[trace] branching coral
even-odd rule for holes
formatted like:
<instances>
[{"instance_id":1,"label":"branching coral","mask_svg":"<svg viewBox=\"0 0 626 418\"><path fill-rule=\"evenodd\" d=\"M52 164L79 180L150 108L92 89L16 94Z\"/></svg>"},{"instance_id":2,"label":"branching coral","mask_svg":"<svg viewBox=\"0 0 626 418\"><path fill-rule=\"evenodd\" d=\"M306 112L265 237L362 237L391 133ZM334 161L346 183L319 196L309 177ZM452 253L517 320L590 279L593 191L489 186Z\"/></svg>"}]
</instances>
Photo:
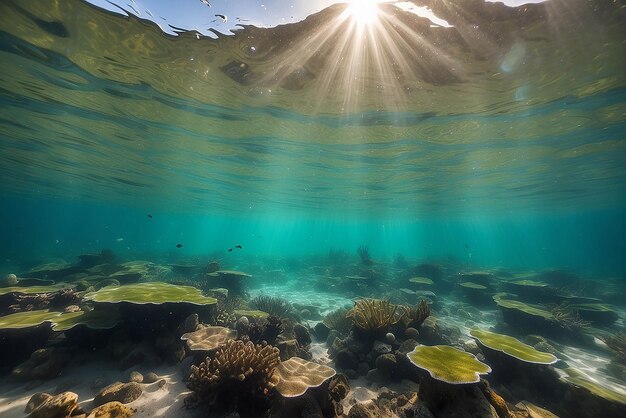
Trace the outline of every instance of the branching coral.
<instances>
[{"instance_id":1,"label":"branching coral","mask_svg":"<svg viewBox=\"0 0 626 418\"><path fill-rule=\"evenodd\" d=\"M340 308L327 314L323 321L324 325L331 329L335 330L343 335L347 335L350 330L352 323L351 319L347 317L348 309Z\"/></svg>"},{"instance_id":2,"label":"branching coral","mask_svg":"<svg viewBox=\"0 0 626 418\"><path fill-rule=\"evenodd\" d=\"M391 304L389 300L369 299L362 299L355 302L354 307L348 312L346 316L351 319L354 325L360 330L370 332L377 332L397 323L401 319L402 315L398 313L398 306Z\"/></svg>"},{"instance_id":3,"label":"branching coral","mask_svg":"<svg viewBox=\"0 0 626 418\"><path fill-rule=\"evenodd\" d=\"M582 319L579 314L572 310L567 303L562 303L558 305L553 305L550 307L550 311L553 316L553 321L557 323L561 327L571 331L582 331L591 327L591 323Z\"/></svg>"},{"instance_id":4,"label":"branching coral","mask_svg":"<svg viewBox=\"0 0 626 418\"><path fill-rule=\"evenodd\" d=\"M231 407L236 407L241 404L240 399L254 397L267 396L277 383L277 378L274 377L274 370L280 362L279 350L269 345L256 345L251 342L228 340L218 348L213 357L208 357L198 366L192 366L191 373L187 385L189 389L195 392L198 398L213 404L217 403Z\"/></svg>"},{"instance_id":5,"label":"branching coral","mask_svg":"<svg viewBox=\"0 0 626 418\"><path fill-rule=\"evenodd\" d=\"M250 300L249 305L250 307L267 313L273 315L283 318L287 317L291 315L293 309L291 304L286 300L278 297L274 297L266 295L260 295Z\"/></svg>"},{"instance_id":6,"label":"branching coral","mask_svg":"<svg viewBox=\"0 0 626 418\"><path fill-rule=\"evenodd\" d=\"M613 353L616 360L622 364L626 364L626 333L620 332L617 334L608 336L600 337L600 338L608 347Z\"/></svg>"},{"instance_id":7,"label":"branching coral","mask_svg":"<svg viewBox=\"0 0 626 418\"><path fill-rule=\"evenodd\" d=\"M425 320L430 316L430 308L428 302L425 300L421 300L418 304L412 307L403 307L404 313L402 319L406 327L411 327L416 328L420 327Z\"/></svg>"}]
</instances>

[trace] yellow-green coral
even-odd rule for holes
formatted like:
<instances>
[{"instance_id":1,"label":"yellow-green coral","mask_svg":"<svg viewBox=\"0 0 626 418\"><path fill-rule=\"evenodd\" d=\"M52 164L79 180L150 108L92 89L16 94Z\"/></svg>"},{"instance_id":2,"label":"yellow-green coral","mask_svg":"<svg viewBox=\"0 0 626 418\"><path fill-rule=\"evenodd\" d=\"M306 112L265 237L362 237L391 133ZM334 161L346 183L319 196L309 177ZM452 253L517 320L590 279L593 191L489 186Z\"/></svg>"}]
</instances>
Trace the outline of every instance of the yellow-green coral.
<instances>
[{"instance_id":1,"label":"yellow-green coral","mask_svg":"<svg viewBox=\"0 0 626 418\"><path fill-rule=\"evenodd\" d=\"M429 372L430 376L441 381L452 384L458 384L475 383L480 381L480 375L490 373L491 369L489 366L479 361L473 354L465 352L451 346L439 345L434 346L418 346L406 355L412 364Z\"/></svg>"},{"instance_id":2,"label":"yellow-green coral","mask_svg":"<svg viewBox=\"0 0 626 418\"><path fill-rule=\"evenodd\" d=\"M424 277L413 277L408 279L409 282L414 284L423 285L433 285L434 283L431 279Z\"/></svg>"},{"instance_id":3,"label":"yellow-green coral","mask_svg":"<svg viewBox=\"0 0 626 418\"><path fill-rule=\"evenodd\" d=\"M510 309L520 311L526 314L534 316L541 317L547 320L554 320L554 317L552 313L546 310L539 307L524 303L519 301L507 299L500 294L495 294L493 298L497 305L505 309Z\"/></svg>"},{"instance_id":4,"label":"yellow-green coral","mask_svg":"<svg viewBox=\"0 0 626 418\"><path fill-rule=\"evenodd\" d=\"M194 287L186 286L178 286L162 282L146 282L144 283L131 284L120 286L108 286L94 292L88 293L85 297L86 300L91 300L95 302L101 302L114 303L125 302L139 304L186 303L200 305L209 305L216 304L217 299L203 296L200 290Z\"/></svg>"},{"instance_id":5,"label":"yellow-green coral","mask_svg":"<svg viewBox=\"0 0 626 418\"><path fill-rule=\"evenodd\" d=\"M499 351L525 362L543 364L552 364L559 360L552 354L539 351L528 345L523 343L515 338L510 336L499 334L475 328L470 331L470 335L479 341L483 345L493 350Z\"/></svg>"},{"instance_id":6,"label":"yellow-green coral","mask_svg":"<svg viewBox=\"0 0 626 418\"><path fill-rule=\"evenodd\" d=\"M379 331L397 323L401 317L398 313L398 306L391 304L389 300L369 299L361 299L356 301L354 307L348 312L346 316L351 319L354 325L358 328L364 331Z\"/></svg>"},{"instance_id":7,"label":"yellow-green coral","mask_svg":"<svg viewBox=\"0 0 626 418\"><path fill-rule=\"evenodd\" d=\"M481 290L486 290L487 288L488 287L472 282L462 282L464 283L460 283L460 286L468 289Z\"/></svg>"},{"instance_id":8,"label":"yellow-green coral","mask_svg":"<svg viewBox=\"0 0 626 418\"><path fill-rule=\"evenodd\" d=\"M40 310L21 312L16 313L0 317L0 329L17 329L28 328L40 325L47 322L52 323L53 319L61 315L61 312L54 312L47 310Z\"/></svg>"},{"instance_id":9,"label":"yellow-green coral","mask_svg":"<svg viewBox=\"0 0 626 418\"><path fill-rule=\"evenodd\" d=\"M107 329L112 328L116 325L120 318L118 313L113 311L92 311L88 312L82 311L67 313L45 310L36 310L17 313L0 317L0 329L15 329L28 328L40 325L46 322L52 324L53 331L65 331L81 324L93 329Z\"/></svg>"}]
</instances>

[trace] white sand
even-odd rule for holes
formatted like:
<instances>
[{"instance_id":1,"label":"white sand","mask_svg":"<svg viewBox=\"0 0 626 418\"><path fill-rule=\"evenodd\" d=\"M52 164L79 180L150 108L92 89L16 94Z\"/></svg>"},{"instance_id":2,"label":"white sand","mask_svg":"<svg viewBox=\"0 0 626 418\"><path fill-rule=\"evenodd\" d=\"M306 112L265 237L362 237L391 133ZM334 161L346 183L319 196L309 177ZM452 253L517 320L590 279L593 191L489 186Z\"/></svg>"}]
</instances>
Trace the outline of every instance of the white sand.
<instances>
[{"instance_id":1,"label":"white sand","mask_svg":"<svg viewBox=\"0 0 626 418\"><path fill-rule=\"evenodd\" d=\"M126 405L137 410L135 417L197 417L202 415L202 410L185 410L183 399L190 393L182 381L181 366L163 366L150 369L137 368L124 371L119 370L116 362L110 362L101 360L76 367L69 367L65 370L63 375L48 381L34 388L27 389L28 383L13 383L9 377L3 377L0 381L0 417L5 418L25 418L24 409L29 399L34 393L41 392L56 394L58 385L68 385L64 388L79 395L79 404L87 413L94 407L92 403L93 398L99 389L94 389L93 385L96 380L100 380L105 386L116 381L129 382L130 371L135 370L145 373L153 371L166 380L166 385L160 389L156 383L148 384L143 384L143 393L138 399Z\"/></svg>"}]
</instances>

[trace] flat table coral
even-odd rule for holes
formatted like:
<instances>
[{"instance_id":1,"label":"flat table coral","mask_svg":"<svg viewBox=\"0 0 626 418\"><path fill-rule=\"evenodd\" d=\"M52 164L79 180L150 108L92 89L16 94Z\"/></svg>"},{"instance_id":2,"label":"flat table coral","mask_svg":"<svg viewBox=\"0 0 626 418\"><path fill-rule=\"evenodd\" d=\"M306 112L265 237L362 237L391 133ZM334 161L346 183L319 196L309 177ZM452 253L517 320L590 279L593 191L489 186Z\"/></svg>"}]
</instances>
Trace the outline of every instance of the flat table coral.
<instances>
[{"instance_id":1,"label":"flat table coral","mask_svg":"<svg viewBox=\"0 0 626 418\"><path fill-rule=\"evenodd\" d=\"M487 365L479 361L473 354L465 352L451 346L439 345L433 346L418 346L407 355L412 364L428 372L432 378L450 384L461 384L476 383L480 381L480 375L491 373L491 368Z\"/></svg>"},{"instance_id":2,"label":"flat table coral","mask_svg":"<svg viewBox=\"0 0 626 418\"><path fill-rule=\"evenodd\" d=\"M275 368L275 374L279 380L275 388L283 397L297 397L303 395L310 387L317 387L321 385L336 374L335 370L329 367L296 357L293 357L288 360L282 362Z\"/></svg>"},{"instance_id":3,"label":"flat table coral","mask_svg":"<svg viewBox=\"0 0 626 418\"><path fill-rule=\"evenodd\" d=\"M178 286L162 282L146 282L144 283L131 284L120 286L108 286L94 292L88 293L85 297L86 300L91 300L95 302L101 302L114 303L125 302L137 304L185 303L199 305L212 305L218 301L214 298L203 296L200 290L194 287L188 286Z\"/></svg>"},{"instance_id":4,"label":"flat table coral","mask_svg":"<svg viewBox=\"0 0 626 418\"><path fill-rule=\"evenodd\" d=\"M553 364L559 360L552 354L539 351L511 336L499 334L475 328L470 331L470 335L477 340L484 346L494 350L499 351L525 362L541 364Z\"/></svg>"},{"instance_id":5,"label":"flat table coral","mask_svg":"<svg viewBox=\"0 0 626 418\"><path fill-rule=\"evenodd\" d=\"M187 345L191 351L209 351L214 350L229 339L235 339L237 335L236 331L230 329L225 327L217 326L210 326L201 328L194 332L186 333L181 336L181 340L186 341Z\"/></svg>"}]
</instances>

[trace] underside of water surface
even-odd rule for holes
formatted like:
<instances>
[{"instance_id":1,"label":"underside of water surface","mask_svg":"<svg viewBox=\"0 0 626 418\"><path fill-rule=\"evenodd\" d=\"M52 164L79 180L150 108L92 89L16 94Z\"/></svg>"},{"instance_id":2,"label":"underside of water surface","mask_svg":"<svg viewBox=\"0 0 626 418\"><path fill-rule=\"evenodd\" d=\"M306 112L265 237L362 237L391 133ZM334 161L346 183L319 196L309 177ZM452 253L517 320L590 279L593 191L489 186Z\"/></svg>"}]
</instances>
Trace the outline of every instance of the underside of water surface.
<instances>
[{"instance_id":1,"label":"underside of water surface","mask_svg":"<svg viewBox=\"0 0 626 418\"><path fill-rule=\"evenodd\" d=\"M129 416L354 417L622 417L626 408L626 136L626 6L623 1L465 2L434 1L269 2L182 1L178 4L153 0L121 2L39 0L28 2L0 2L0 413L9 417Z\"/></svg>"}]
</instances>

